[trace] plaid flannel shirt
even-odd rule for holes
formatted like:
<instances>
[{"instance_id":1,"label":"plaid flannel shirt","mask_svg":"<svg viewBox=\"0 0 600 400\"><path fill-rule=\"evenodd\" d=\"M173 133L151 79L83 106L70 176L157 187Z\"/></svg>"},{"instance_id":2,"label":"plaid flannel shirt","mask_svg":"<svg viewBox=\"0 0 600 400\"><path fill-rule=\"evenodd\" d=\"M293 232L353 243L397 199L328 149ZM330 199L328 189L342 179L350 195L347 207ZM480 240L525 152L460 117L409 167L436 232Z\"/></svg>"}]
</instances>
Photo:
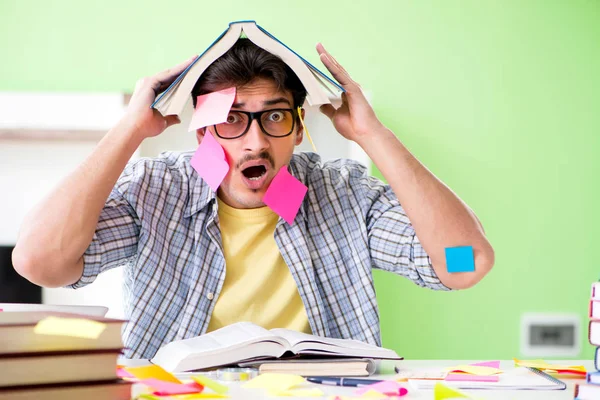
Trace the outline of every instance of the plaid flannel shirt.
<instances>
[{"instance_id":1,"label":"plaid flannel shirt","mask_svg":"<svg viewBox=\"0 0 600 400\"><path fill-rule=\"evenodd\" d=\"M215 304L224 281L226 268L222 248L215 194L190 166L191 152L167 152L154 159L142 159L128 164L103 207L92 242L84 255L84 270L80 280L69 287L77 288L92 283L98 274L113 267L124 266L124 313L128 320L123 333L126 358L151 358L162 345L174 340L189 338L205 333ZM447 290L435 274L428 256L422 247L409 220L390 186L368 175L362 165L350 160L338 160L321 164L320 157L312 152L293 155L289 168L290 172L308 187L308 192L292 226L279 218L274 234L276 242L297 286L314 335L355 339L381 346L379 317L371 268L389 271L407 277L418 285L436 289Z\"/></svg>"}]
</instances>

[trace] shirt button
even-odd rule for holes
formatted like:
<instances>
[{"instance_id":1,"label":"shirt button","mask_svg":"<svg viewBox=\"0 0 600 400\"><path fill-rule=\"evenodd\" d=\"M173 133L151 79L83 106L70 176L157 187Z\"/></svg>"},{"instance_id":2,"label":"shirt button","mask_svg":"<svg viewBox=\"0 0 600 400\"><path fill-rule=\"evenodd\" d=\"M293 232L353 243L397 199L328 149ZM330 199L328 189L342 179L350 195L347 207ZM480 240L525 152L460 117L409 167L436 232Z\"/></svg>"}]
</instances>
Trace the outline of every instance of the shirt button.
<instances>
[{"instance_id":1,"label":"shirt button","mask_svg":"<svg viewBox=\"0 0 600 400\"><path fill-rule=\"evenodd\" d=\"M207 296L208 299L211 300L214 298L214 294L212 293L208 293Z\"/></svg>"}]
</instances>

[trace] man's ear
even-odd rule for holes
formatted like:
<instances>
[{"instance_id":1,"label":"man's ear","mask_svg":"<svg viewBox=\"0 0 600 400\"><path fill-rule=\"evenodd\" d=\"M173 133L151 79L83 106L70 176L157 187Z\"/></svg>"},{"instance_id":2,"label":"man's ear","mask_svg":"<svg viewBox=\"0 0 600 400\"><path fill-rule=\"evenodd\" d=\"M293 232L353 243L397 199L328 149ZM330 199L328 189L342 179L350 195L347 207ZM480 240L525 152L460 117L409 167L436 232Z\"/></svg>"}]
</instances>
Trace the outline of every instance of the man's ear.
<instances>
[{"instance_id":1,"label":"man's ear","mask_svg":"<svg viewBox=\"0 0 600 400\"><path fill-rule=\"evenodd\" d=\"M303 139L304 128L302 123L300 121L300 117L298 117L298 128L296 137L296 141L295 145L297 146L300 145ZM300 112L302 120L304 120L305 116L305 110L303 107Z\"/></svg>"},{"instance_id":2,"label":"man's ear","mask_svg":"<svg viewBox=\"0 0 600 400\"><path fill-rule=\"evenodd\" d=\"M205 132L206 128L204 127L196 130L196 135L198 144L200 144L205 134Z\"/></svg>"}]
</instances>

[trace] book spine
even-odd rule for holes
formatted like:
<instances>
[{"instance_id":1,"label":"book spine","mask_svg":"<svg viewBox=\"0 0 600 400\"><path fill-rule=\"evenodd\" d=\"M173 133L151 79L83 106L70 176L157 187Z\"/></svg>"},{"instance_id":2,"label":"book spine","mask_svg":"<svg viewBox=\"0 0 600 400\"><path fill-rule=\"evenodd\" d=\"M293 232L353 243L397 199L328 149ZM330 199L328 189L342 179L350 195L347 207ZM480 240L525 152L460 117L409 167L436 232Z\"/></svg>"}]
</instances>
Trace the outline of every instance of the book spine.
<instances>
[{"instance_id":1,"label":"book spine","mask_svg":"<svg viewBox=\"0 0 600 400\"><path fill-rule=\"evenodd\" d=\"M595 282L592 284L591 291L591 299L593 299L600 300L600 282Z\"/></svg>"},{"instance_id":2,"label":"book spine","mask_svg":"<svg viewBox=\"0 0 600 400\"><path fill-rule=\"evenodd\" d=\"M590 320L588 326L588 339L590 344L594 346L600 346L600 343L595 342L593 338L592 337L592 330L595 325L600 324L600 321L596 320Z\"/></svg>"},{"instance_id":3,"label":"book spine","mask_svg":"<svg viewBox=\"0 0 600 400\"><path fill-rule=\"evenodd\" d=\"M600 371L600 347L596 347L594 361L594 366L597 371Z\"/></svg>"}]
</instances>

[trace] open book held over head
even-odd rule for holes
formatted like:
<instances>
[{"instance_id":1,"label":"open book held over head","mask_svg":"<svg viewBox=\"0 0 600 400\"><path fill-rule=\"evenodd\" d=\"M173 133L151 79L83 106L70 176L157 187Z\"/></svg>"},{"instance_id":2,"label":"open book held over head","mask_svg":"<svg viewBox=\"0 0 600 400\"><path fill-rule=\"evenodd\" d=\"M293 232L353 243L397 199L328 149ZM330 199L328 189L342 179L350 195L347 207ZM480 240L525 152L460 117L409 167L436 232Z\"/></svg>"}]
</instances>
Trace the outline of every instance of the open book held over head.
<instances>
[{"instance_id":1,"label":"open book held over head","mask_svg":"<svg viewBox=\"0 0 600 400\"><path fill-rule=\"evenodd\" d=\"M344 89L336 82L255 22L256 21L236 21L230 23L227 29L184 71L180 75L167 89L158 96L152 106L163 115L180 115L186 104L191 98L192 89L204 71L217 59L233 46L241 37L245 37L258 46L282 59L294 72L302 83L307 92L306 102L312 106L330 104L332 100L339 100Z\"/></svg>"},{"instance_id":2,"label":"open book held over head","mask_svg":"<svg viewBox=\"0 0 600 400\"><path fill-rule=\"evenodd\" d=\"M264 359L273 359L294 358L299 356L322 357L345 357L375 359L388 359L397 360L402 359L394 351L365 343L356 340L327 338L307 334L286 329L277 329L267 330L250 322L240 322L198 337L174 341L162 347L151 361L169 371L174 372L181 372L204 369Z\"/></svg>"}]
</instances>

